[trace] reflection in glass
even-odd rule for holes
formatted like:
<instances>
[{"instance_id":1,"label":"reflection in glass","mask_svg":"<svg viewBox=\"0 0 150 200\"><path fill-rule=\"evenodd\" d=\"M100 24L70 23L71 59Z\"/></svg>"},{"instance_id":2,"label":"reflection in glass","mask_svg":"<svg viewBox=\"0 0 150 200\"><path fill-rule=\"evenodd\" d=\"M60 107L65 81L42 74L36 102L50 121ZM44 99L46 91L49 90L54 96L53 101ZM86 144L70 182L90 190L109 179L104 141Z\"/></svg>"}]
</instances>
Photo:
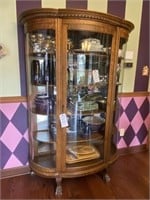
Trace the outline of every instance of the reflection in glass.
<instances>
[{"instance_id":1,"label":"reflection in glass","mask_svg":"<svg viewBox=\"0 0 150 200\"><path fill-rule=\"evenodd\" d=\"M28 65L27 72L29 80L28 90L29 96L29 105L31 113L32 122L30 126L31 126L31 133L30 137L34 147L31 152L31 156L34 162L42 166L52 168L56 167L55 154L56 156L56 147L55 149L56 143L56 95L57 91L56 86L56 75L55 73L56 69L55 34L55 30L38 30L40 31L32 32L27 34L28 42L27 40L28 46L28 52L30 59Z\"/></svg>"},{"instance_id":2,"label":"reflection in glass","mask_svg":"<svg viewBox=\"0 0 150 200\"><path fill-rule=\"evenodd\" d=\"M66 164L73 164L78 163L82 164L83 161L89 161L95 159L103 159L105 130L106 111L107 97L108 86L109 70L110 54L110 50L112 39L111 35L99 33L85 31L68 31L68 36L70 41L72 41L72 48L68 52L68 66L67 70L68 74L68 85L67 104L67 108L68 122L69 126L67 129L67 147Z\"/></svg>"},{"instance_id":3,"label":"reflection in glass","mask_svg":"<svg viewBox=\"0 0 150 200\"><path fill-rule=\"evenodd\" d=\"M119 129L118 124L118 119L119 119L122 112L122 108L119 106L121 105L120 98L119 99L118 94L122 92L123 79L124 71L125 51L126 53L126 42L127 42L124 38L120 38L120 42L118 54L118 60L116 74L116 84L115 97L115 101L114 116L113 120L114 132L117 134L112 135L112 143L115 147L120 139Z\"/></svg>"}]
</instances>

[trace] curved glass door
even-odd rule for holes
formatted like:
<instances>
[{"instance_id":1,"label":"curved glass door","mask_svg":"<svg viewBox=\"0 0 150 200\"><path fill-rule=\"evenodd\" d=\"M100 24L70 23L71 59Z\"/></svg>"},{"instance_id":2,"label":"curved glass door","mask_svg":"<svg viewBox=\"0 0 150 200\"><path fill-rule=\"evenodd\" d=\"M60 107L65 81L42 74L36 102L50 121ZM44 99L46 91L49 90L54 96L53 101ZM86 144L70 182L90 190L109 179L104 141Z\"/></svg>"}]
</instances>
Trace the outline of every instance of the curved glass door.
<instances>
[{"instance_id":1,"label":"curved glass door","mask_svg":"<svg viewBox=\"0 0 150 200\"><path fill-rule=\"evenodd\" d=\"M107 101L108 85L109 75L110 59L110 55L112 40L112 35L108 34L94 32L88 31L84 31L68 30L68 50L67 54L68 58L67 75L67 116L69 125L67 129L67 142L66 159L66 163L68 167L73 166L84 165L88 162L94 161L103 162L104 156L104 143L105 135L106 109Z\"/></svg>"},{"instance_id":2,"label":"curved glass door","mask_svg":"<svg viewBox=\"0 0 150 200\"><path fill-rule=\"evenodd\" d=\"M115 92L115 101L116 103L114 109L115 113L114 114L114 124L113 122L114 133L117 133L112 135L112 140L111 140L113 148L114 147L111 152L111 157L113 154L115 150L116 152L116 146L118 146L118 141L119 143L120 139L123 135L121 135L120 130L124 127L120 126L119 119L122 114L121 99L118 94L122 92L123 79L124 75L125 54L126 50L126 46L127 39L126 39L122 37L121 36L119 44L118 59L117 67L116 72Z\"/></svg>"},{"instance_id":3,"label":"curved glass door","mask_svg":"<svg viewBox=\"0 0 150 200\"><path fill-rule=\"evenodd\" d=\"M55 39L55 30L38 30L40 31L31 32L27 34L27 56L29 56L29 59L27 59L27 66L28 88L29 109L30 137L32 142L31 149L30 153L31 159L34 163L42 167L51 168L56 168L56 163L55 159L56 155L56 79L55 72L56 68Z\"/></svg>"}]
</instances>

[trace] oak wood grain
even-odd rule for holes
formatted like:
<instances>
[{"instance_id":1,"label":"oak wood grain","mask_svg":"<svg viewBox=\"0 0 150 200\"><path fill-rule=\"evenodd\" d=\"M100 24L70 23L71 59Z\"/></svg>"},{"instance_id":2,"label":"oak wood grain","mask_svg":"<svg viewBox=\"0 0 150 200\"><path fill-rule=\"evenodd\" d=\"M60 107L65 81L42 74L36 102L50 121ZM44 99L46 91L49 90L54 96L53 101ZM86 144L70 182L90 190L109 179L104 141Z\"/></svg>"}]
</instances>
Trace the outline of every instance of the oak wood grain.
<instances>
[{"instance_id":1,"label":"oak wood grain","mask_svg":"<svg viewBox=\"0 0 150 200\"><path fill-rule=\"evenodd\" d=\"M84 177L67 179L63 179L62 183L63 191L63 195L58 199L149 199L149 152L147 151L138 153L130 154L122 156L108 169L108 173L112 180L108 183L104 182L100 173L95 174ZM1 199L56 199L55 194L55 188L56 186L55 179L47 179L43 178L33 175L28 174L28 175L19 176L11 178L3 179L1 182Z\"/></svg>"}]
</instances>

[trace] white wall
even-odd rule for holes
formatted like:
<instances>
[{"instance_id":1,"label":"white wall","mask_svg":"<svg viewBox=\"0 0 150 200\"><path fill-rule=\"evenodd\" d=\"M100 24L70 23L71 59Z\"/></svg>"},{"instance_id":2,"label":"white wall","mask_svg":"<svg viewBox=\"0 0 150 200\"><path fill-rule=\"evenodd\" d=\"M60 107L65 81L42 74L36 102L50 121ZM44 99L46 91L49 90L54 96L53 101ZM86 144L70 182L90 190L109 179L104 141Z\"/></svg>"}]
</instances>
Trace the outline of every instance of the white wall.
<instances>
[{"instance_id":1,"label":"white wall","mask_svg":"<svg viewBox=\"0 0 150 200\"><path fill-rule=\"evenodd\" d=\"M0 96L19 96L21 95L20 88L20 78L19 69L18 48L17 28L16 13L16 0L0 0L0 27L1 25L0 32L0 43L4 44L8 50L8 54L4 57L0 59Z\"/></svg>"},{"instance_id":2,"label":"white wall","mask_svg":"<svg viewBox=\"0 0 150 200\"><path fill-rule=\"evenodd\" d=\"M88 0L88 10L96 11L101 12L107 13L107 7L108 1L106 0Z\"/></svg>"},{"instance_id":3,"label":"white wall","mask_svg":"<svg viewBox=\"0 0 150 200\"><path fill-rule=\"evenodd\" d=\"M131 68L124 68L124 72L123 83L122 92L133 92L134 90L134 86L136 73L137 63L138 49L139 45L140 29L141 24L142 8L142 0L126 0L126 6L125 19L131 21L134 25L135 26L134 30L130 33L129 38L127 45L127 51L133 51L133 58L132 63L133 61L133 67Z\"/></svg>"},{"instance_id":4,"label":"white wall","mask_svg":"<svg viewBox=\"0 0 150 200\"><path fill-rule=\"evenodd\" d=\"M66 8L66 0L42 0L42 8Z\"/></svg>"}]
</instances>

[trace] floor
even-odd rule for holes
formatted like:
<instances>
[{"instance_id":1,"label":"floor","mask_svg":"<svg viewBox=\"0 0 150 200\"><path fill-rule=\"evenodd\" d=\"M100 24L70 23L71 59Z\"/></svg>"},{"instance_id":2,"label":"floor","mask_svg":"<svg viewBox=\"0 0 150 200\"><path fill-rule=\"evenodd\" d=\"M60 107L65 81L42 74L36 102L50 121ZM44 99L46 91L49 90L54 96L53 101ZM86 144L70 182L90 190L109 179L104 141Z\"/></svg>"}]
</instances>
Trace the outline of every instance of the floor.
<instances>
[{"instance_id":1,"label":"floor","mask_svg":"<svg viewBox=\"0 0 150 200\"><path fill-rule=\"evenodd\" d=\"M96 174L84 177L71 179L63 179L62 188L63 186L63 194L59 199L137 199L150 199L149 188L149 152L147 151L138 153L130 154L122 156L108 169L109 175L111 179L109 183L104 182L100 174ZM1 180L1 199L58 199L55 196L55 188L56 184L54 179L47 179L39 177L35 175L29 175L25 175Z\"/></svg>"}]
</instances>

